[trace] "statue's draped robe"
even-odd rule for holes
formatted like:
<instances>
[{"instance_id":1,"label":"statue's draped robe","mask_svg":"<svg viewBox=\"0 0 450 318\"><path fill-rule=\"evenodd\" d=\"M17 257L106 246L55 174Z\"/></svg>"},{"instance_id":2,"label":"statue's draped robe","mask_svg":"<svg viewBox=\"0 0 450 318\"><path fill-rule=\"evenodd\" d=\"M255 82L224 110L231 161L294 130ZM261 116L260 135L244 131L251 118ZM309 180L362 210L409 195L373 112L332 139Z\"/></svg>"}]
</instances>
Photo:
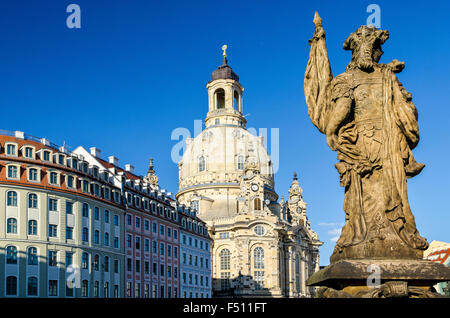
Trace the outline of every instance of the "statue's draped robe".
<instances>
[{"instance_id":1,"label":"statue's draped robe","mask_svg":"<svg viewBox=\"0 0 450 318\"><path fill-rule=\"evenodd\" d=\"M342 125L338 132L337 150L339 162L336 166L341 178L341 185L346 188L344 206L347 221L342 230L342 234L336 245L338 249L363 242L368 232L366 216L367 205L372 200L380 201L387 218L392 224L397 233L407 245L413 248L418 248L414 239L417 233L414 218L410 209L407 197L406 174L406 168L413 160L411 149L417 145L419 138L419 131L417 121L417 111L413 103L408 100L408 94L401 86L391 68L386 65L382 65L382 115L380 128L382 137L381 148L377 152L374 147L366 153L356 146L358 138L363 138L364 131L353 121ZM344 97L354 99L353 92L358 84L352 77L351 73L344 73L333 80L330 85L330 112L337 99ZM381 177L378 181L382 186L383 197L378 198L374 197L379 193L362 193L362 178L372 178L374 170L381 170Z\"/></svg>"}]
</instances>

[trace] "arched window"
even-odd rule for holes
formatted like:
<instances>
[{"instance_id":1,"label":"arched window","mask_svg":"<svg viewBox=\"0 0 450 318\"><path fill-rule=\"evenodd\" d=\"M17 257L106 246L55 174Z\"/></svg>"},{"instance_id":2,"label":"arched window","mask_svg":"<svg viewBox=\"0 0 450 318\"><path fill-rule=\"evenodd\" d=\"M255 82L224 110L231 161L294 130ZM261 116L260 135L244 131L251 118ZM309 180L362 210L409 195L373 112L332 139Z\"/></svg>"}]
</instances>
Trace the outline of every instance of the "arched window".
<instances>
[{"instance_id":1,"label":"arched window","mask_svg":"<svg viewBox=\"0 0 450 318\"><path fill-rule=\"evenodd\" d=\"M14 296L17 295L17 277L15 276L8 276L6 279L6 295L10 296Z\"/></svg>"},{"instance_id":2,"label":"arched window","mask_svg":"<svg viewBox=\"0 0 450 318\"><path fill-rule=\"evenodd\" d=\"M104 258L104 270L105 272L109 272L109 258L110 257L106 256Z\"/></svg>"},{"instance_id":3,"label":"arched window","mask_svg":"<svg viewBox=\"0 0 450 318\"><path fill-rule=\"evenodd\" d=\"M14 246L8 246L6 250L7 252L7 259L6 263L9 264L17 264L17 248Z\"/></svg>"},{"instance_id":4,"label":"arched window","mask_svg":"<svg viewBox=\"0 0 450 318\"><path fill-rule=\"evenodd\" d=\"M239 104L239 95L238 91L235 90L234 93L234 108L239 111L240 111Z\"/></svg>"},{"instance_id":5,"label":"arched window","mask_svg":"<svg viewBox=\"0 0 450 318\"><path fill-rule=\"evenodd\" d=\"M243 170L244 168L244 158L241 154L240 156L239 154L237 164L237 169L239 170Z\"/></svg>"},{"instance_id":6,"label":"arched window","mask_svg":"<svg viewBox=\"0 0 450 318\"><path fill-rule=\"evenodd\" d=\"M199 159L199 170L200 172L205 171L206 167L206 161L204 156L201 156Z\"/></svg>"},{"instance_id":7,"label":"arched window","mask_svg":"<svg viewBox=\"0 0 450 318\"><path fill-rule=\"evenodd\" d=\"M37 235L37 221L35 220L29 220L28 223L28 235Z\"/></svg>"},{"instance_id":8,"label":"arched window","mask_svg":"<svg viewBox=\"0 0 450 318\"><path fill-rule=\"evenodd\" d=\"M27 260L28 265L38 265L38 259L37 252L37 248L33 247L29 247L27 251L28 257L28 262Z\"/></svg>"},{"instance_id":9,"label":"arched window","mask_svg":"<svg viewBox=\"0 0 450 318\"><path fill-rule=\"evenodd\" d=\"M94 257L94 259L93 266L95 271L98 271L99 269L99 255L96 254Z\"/></svg>"},{"instance_id":10,"label":"arched window","mask_svg":"<svg viewBox=\"0 0 450 318\"><path fill-rule=\"evenodd\" d=\"M220 88L215 91L216 107L217 109L221 109L225 108L225 93L224 89Z\"/></svg>"},{"instance_id":11,"label":"arched window","mask_svg":"<svg viewBox=\"0 0 450 318\"><path fill-rule=\"evenodd\" d=\"M36 194L32 193L30 193L28 197L28 208L35 208L36 210L37 206L38 198Z\"/></svg>"},{"instance_id":12,"label":"arched window","mask_svg":"<svg viewBox=\"0 0 450 318\"><path fill-rule=\"evenodd\" d=\"M7 194L7 206L10 206L17 207L17 193L14 191L8 191Z\"/></svg>"},{"instance_id":13,"label":"arched window","mask_svg":"<svg viewBox=\"0 0 450 318\"><path fill-rule=\"evenodd\" d=\"M260 247L256 247L254 250L254 268L257 269L264 269L264 249Z\"/></svg>"},{"instance_id":14,"label":"arched window","mask_svg":"<svg viewBox=\"0 0 450 318\"><path fill-rule=\"evenodd\" d=\"M227 249L223 249L220 253L219 255L220 259L220 269L223 270L229 270L230 268L230 251Z\"/></svg>"},{"instance_id":15,"label":"arched window","mask_svg":"<svg viewBox=\"0 0 450 318\"><path fill-rule=\"evenodd\" d=\"M14 218L8 218L7 221L7 233L16 234L17 232L17 220Z\"/></svg>"},{"instance_id":16,"label":"arched window","mask_svg":"<svg viewBox=\"0 0 450 318\"><path fill-rule=\"evenodd\" d=\"M255 198L254 201L254 210L261 210L261 200L259 198Z\"/></svg>"},{"instance_id":17,"label":"arched window","mask_svg":"<svg viewBox=\"0 0 450 318\"><path fill-rule=\"evenodd\" d=\"M29 278L28 276L27 287L27 292L28 296L37 296L38 294L38 281L37 277L31 276Z\"/></svg>"}]
</instances>

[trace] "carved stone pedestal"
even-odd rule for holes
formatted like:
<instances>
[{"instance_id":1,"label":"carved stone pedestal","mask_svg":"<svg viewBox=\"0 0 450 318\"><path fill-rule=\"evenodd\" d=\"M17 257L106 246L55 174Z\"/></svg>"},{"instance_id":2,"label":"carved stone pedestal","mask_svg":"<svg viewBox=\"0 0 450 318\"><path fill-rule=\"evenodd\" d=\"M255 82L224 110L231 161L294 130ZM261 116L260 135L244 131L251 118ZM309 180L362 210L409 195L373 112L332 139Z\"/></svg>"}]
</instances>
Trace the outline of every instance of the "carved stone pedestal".
<instances>
[{"instance_id":1,"label":"carved stone pedestal","mask_svg":"<svg viewBox=\"0 0 450 318\"><path fill-rule=\"evenodd\" d=\"M442 297L434 292L432 286L439 282L446 281L450 281L450 268L442 264L433 262L426 260L340 260L313 274L307 281L307 286L321 286L322 288L318 290L316 297L323 298L349 298L353 297L372 298L401 297L419 298Z\"/></svg>"}]
</instances>

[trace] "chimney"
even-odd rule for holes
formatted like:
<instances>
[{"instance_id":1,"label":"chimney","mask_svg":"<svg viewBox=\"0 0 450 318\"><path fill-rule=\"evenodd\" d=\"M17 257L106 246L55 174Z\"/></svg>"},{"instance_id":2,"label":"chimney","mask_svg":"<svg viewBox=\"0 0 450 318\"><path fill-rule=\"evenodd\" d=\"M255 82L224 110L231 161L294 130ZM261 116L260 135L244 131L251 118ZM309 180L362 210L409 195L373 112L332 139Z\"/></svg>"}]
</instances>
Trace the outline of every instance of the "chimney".
<instances>
[{"instance_id":1,"label":"chimney","mask_svg":"<svg viewBox=\"0 0 450 318\"><path fill-rule=\"evenodd\" d=\"M119 159L114 156L110 156L108 157L109 163L110 163L116 166L118 166L118 163Z\"/></svg>"},{"instance_id":2,"label":"chimney","mask_svg":"<svg viewBox=\"0 0 450 318\"><path fill-rule=\"evenodd\" d=\"M134 166L130 165L132 164L127 164L126 163L125 168L126 171L134 174Z\"/></svg>"},{"instance_id":3,"label":"chimney","mask_svg":"<svg viewBox=\"0 0 450 318\"><path fill-rule=\"evenodd\" d=\"M95 157L98 158L100 158L101 150L99 148L95 147L91 147L90 150L90 154Z\"/></svg>"}]
</instances>

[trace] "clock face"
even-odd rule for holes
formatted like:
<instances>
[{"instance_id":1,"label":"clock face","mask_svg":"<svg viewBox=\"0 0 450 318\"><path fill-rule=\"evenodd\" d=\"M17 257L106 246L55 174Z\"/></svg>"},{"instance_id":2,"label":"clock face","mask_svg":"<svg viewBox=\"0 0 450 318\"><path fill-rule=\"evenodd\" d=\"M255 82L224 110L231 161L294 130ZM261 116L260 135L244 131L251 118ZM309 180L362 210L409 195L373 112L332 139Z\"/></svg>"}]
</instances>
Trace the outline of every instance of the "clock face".
<instances>
[{"instance_id":1,"label":"clock face","mask_svg":"<svg viewBox=\"0 0 450 318\"><path fill-rule=\"evenodd\" d=\"M251 187L252 190L256 192L257 190L258 192L259 186L256 184L252 184Z\"/></svg>"}]
</instances>

